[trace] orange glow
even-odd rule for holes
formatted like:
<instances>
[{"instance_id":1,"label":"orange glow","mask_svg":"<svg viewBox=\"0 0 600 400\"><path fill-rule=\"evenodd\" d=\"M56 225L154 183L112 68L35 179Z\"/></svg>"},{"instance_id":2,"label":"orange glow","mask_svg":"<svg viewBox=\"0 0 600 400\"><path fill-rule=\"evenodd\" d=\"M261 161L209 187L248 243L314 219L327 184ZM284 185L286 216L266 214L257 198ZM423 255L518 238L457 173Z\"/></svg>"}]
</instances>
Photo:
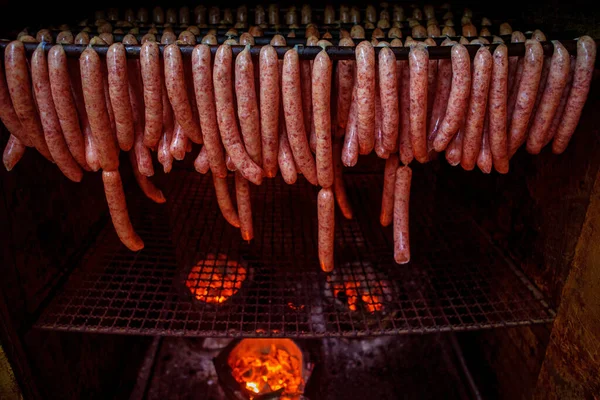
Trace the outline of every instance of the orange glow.
<instances>
[{"instance_id":1,"label":"orange glow","mask_svg":"<svg viewBox=\"0 0 600 400\"><path fill-rule=\"evenodd\" d=\"M370 313L384 310L384 305L385 297L390 294L391 288L387 280L376 280L373 273L368 273L366 277L362 274L346 274L340 279L339 275L333 278L329 275L328 280L333 289L333 294L334 298L338 299L339 294L343 293L346 295L348 307L351 311L357 311L360 303L362 303L366 311Z\"/></svg>"},{"instance_id":2,"label":"orange glow","mask_svg":"<svg viewBox=\"0 0 600 400\"><path fill-rule=\"evenodd\" d=\"M241 354L234 359L229 359L229 364L232 370L232 376L248 390L257 394L265 394L283 389L283 394L295 394L299 393L303 384L303 380L301 370L301 362L296 357L292 356L286 351L271 344L270 348L268 353L255 352L255 354Z\"/></svg>"},{"instance_id":3,"label":"orange glow","mask_svg":"<svg viewBox=\"0 0 600 400\"><path fill-rule=\"evenodd\" d=\"M237 293L246 278L247 272L245 268L236 260L228 260L226 256L220 254L217 259L214 255L209 254L206 260L199 261L191 270L186 281L186 285L197 300L209 303L219 304L224 302L230 297Z\"/></svg>"}]
</instances>

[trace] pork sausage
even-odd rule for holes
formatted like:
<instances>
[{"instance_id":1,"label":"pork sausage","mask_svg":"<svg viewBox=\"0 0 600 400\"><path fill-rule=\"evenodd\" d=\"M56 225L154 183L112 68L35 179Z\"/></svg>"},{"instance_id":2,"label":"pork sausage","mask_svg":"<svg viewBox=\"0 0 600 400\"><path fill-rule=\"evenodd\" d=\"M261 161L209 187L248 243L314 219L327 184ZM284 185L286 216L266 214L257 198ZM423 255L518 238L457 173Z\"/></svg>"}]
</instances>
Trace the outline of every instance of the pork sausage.
<instances>
[{"instance_id":1,"label":"pork sausage","mask_svg":"<svg viewBox=\"0 0 600 400\"><path fill-rule=\"evenodd\" d=\"M429 62L427 49L421 45L411 47L409 58L410 78L410 135L412 150L416 160L423 163L428 161L426 123L427 117L427 102L428 66Z\"/></svg>"},{"instance_id":2,"label":"pork sausage","mask_svg":"<svg viewBox=\"0 0 600 400\"><path fill-rule=\"evenodd\" d=\"M14 167L17 164L24 154L26 149L26 146L20 142L18 138L11 134L9 138L3 153L3 163L7 171L11 171Z\"/></svg>"},{"instance_id":3,"label":"pork sausage","mask_svg":"<svg viewBox=\"0 0 600 400\"><path fill-rule=\"evenodd\" d=\"M488 107L489 128L489 140L491 153L494 167L500 173L507 173L509 168L508 158L507 135L507 121L506 117L507 113L508 83L508 55L507 48L504 44L500 44L494 52L493 59L492 76L490 84Z\"/></svg>"},{"instance_id":4,"label":"pork sausage","mask_svg":"<svg viewBox=\"0 0 600 400\"><path fill-rule=\"evenodd\" d=\"M373 46L367 41L362 41L356 48L356 58L357 80L356 78L357 93L356 97L357 101L358 136L359 150L359 154L368 154L373 150L374 144L375 93L375 56Z\"/></svg>"},{"instance_id":5,"label":"pork sausage","mask_svg":"<svg viewBox=\"0 0 600 400\"><path fill-rule=\"evenodd\" d=\"M342 138L334 138L333 143L334 178L333 189L336 201L343 215L347 219L352 219L353 213L346 191L343 178L343 167L341 158L342 150Z\"/></svg>"},{"instance_id":6,"label":"pork sausage","mask_svg":"<svg viewBox=\"0 0 600 400\"><path fill-rule=\"evenodd\" d=\"M160 51L157 43L152 41L148 41L141 45L140 55L141 77L142 75L145 110L144 144L148 147L155 148L160 139L163 124L162 117L162 86L160 68ZM165 82L169 83L168 78Z\"/></svg>"},{"instance_id":7,"label":"pork sausage","mask_svg":"<svg viewBox=\"0 0 600 400\"><path fill-rule=\"evenodd\" d=\"M314 60L312 85L313 113L317 142L316 157L317 178L319 185L325 188L330 187L333 183L332 139L331 130L331 119L330 106L332 63L326 51L322 50ZM359 149L360 147L360 124L359 126Z\"/></svg>"},{"instance_id":8,"label":"pork sausage","mask_svg":"<svg viewBox=\"0 0 600 400\"><path fill-rule=\"evenodd\" d=\"M381 123L383 142L383 147L389 152L393 152L397 147L398 138L399 118L398 93L396 67L396 58L390 47L383 47L379 53L379 91L380 95L382 116Z\"/></svg>"},{"instance_id":9,"label":"pork sausage","mask_svg":"<svg viewBox=\"0 0 600 400\"><path fill-rule=\"evenodd\" d=\"M392 223L394 214L394 196L396 176L396 172L399 166L399 159L397 154L391 154L386 161L384 173L384 179L380 218L381 225L385 227L390 225Z\"/></svg>"},{"instance_id":10,"label":"pork sausage","mask_svg":"<svg viewBox=\"0 0 600 400\"><path fill-rule=\"evenodd\" d=\"M140 173L137 162L135 153L137 149L133 148L133 150L129 152L129 157L133 172L137 183L140 188L147 197L156 203L161 204L166 202L163 192L155 186L153 182L146 176Z\"/></svg>"},{"instance_id":11,"label":"pork sausage","mask_svg":"<svg viewBox=\"0 0 600 400\"><path fill-rule=\"evenodd\" d=\"M277 172L279 144L279 122L280 108L279 75L277 54L275 50L271 45L261 47L259 59L260 73L260 121L262 145L262 154L263 166L266 176L271 178L276 176Z\"/></svg>"},{"instance_id":12,"label":"pork sausage","mask_svg":"<svg viewBox=\"0 0 600 400\"><path fill-rule=\"evenodd\" d=\"M250 52L249 44L236 58L235 65L235 85L238 109L239 122L244 143L247 151L251 159L258 165L262 165L261 144L259 121L259 114L254 83L254 68Z\"/></svg>"},{"instance_id":13,"label":"pork sausage","mask_svg":"<svg viewBox=\"0 0 600 400\"><path fill-rule=\"evenodd\" d=\"M108 81L110 98L114 113L117 139L120 148L125 151L129 151L133 145L134 139L133 117L131 111L129 93L128 87L129 83L125 49L122 43L115 43L109 47L107 54Z\"/></svg>"},{"instance_id":14,"label":"pork sausage","mask_svg":"<svg viewBox=\"0 0 600 400\"><path fill-rule=\"evenodd\" d=\"M407 165L397 168L394 192L394 257L397 264L404 264L410 262L409 222L409 211L410 191L412 175L412 170Z\"/></svg>"},{"instance_id":15,"label":"pork sausage","mask_svg":"<svg viewBox=\"0 0 600 400\"><path fill-rule=\"evenodd\" d=\"M254 236L251 207L250 188L247 180L237 171L235 174L235 184L238 212L240 223L240 229L243 240L248 241L252 240Z\"/></svg>"},{"instance_id":16,"label":"pork sausage","mask_svg":"<svg viewBox=\"0 0 600 400\"><path fill-rule=\"evenodd\" d=\"M334 195L331 188L324 188L319 191L318 198L318 252L321 269L326 272L331 272L334 267L334 251L335 229L335 212Z\"/></svg>"}]
</instances>

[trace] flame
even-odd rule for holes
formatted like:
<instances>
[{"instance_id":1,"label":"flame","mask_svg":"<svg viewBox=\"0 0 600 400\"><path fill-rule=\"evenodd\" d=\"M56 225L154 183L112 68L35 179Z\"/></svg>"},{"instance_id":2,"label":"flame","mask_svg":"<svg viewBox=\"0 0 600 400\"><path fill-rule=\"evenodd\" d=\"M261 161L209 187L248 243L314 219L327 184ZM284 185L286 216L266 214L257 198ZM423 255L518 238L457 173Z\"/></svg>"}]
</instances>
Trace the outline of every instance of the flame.
<instances>
[{"instance_id":1,"label":"flame","mask_svg":"<svg viewBox=\"0 0 600 400\"><path fill-rule=\"evenodd\" d=\"M286 351L271 344L270 349L268 353L259 353L259 355L242 355L233 360L229 360L230 367L232 368L232 375L239 383L244 384L246 389L257 394L263 394L278 391L283 388L283 393L290 394L299 393L303 382L300 362L296 357L292 356Z\"/></svg>"},{"instance_id":2,"label":"flame","mask_svg":"<svg viewBox=\"0 0 600 400\"><path fill-rule=\"evenodd\" d=\"M343 274L341 278L337 275L332 277L331 275L327 278L333 289L333 296L337 299L340 293L344 293L347 299L348 307L350 311L357 311L358 307L361 302L367 312L372 313L383 310L385 298L391 291L391 287L388 281L384 279L377 279L374 273L367 267L366 275L356 271L350 274Z\"/></svg>"},{"instance_id":3,"label":"flame","mask_svg":"<svg viewBox=\"0 0 600 400\"><path fill-rule=\"evenodd\" d=\"M237 261L233 260L228 260L226 255L221 254L217 257L209 254L206 260L202 260L192 267L186 281L186 285L197 300L205 302L218 304L222 303L239 291L246 277L247 273L246 269Z\"/></svg>"}]
</instances>

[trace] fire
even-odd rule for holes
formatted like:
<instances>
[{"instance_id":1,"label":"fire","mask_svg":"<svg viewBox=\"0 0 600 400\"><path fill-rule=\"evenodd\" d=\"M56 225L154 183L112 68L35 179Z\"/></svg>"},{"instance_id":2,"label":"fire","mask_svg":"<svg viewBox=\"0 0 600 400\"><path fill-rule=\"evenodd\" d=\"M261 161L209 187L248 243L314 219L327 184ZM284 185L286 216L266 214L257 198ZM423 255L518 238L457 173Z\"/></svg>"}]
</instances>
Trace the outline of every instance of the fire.
<instances>
[{"instance_id":1,"label":"fire","mask_svg":"<svg viewBox=\"0 0 600 400\"><path fill-rule=\"evenodd\" d=\"M272 342L269 346L256 346L252 348L249 347L239 351L237 355L229 358L228 362L232 370L232 376L248 390L257 394L265 394L278 391L282 389L282 394L288 395L301 393L304 382L302 376L302 369L301 360L284 349ZM260 343L261 339L253 339Z\"/></svg>"},{"instance_id":2,"label":"fire","mask_svg":"<svg viewBox=\"0 0 600 400\"><path fill-rule=\"evenodd\" d=\"M383 279L378 279L372 268L367 266L363 270L354 271L343 273L341 277L337 274L329 275L327 279L333 290L333 297L338 299L340 294L344 293L347 299L348 308L352 311L357 311L361 302L367 312L372 313L383 310L385 300L391 295L391 286L387 280Z\"/></svg>"},{"instance_id":3,"label":"fire","mask_svg":"<svg viewBox=\"0 0 600 400\"><path fill-rule=\"evenodd\" d=\"M219 304L224 302L229 298L238 292L246 278L247 272L245 268L236 260L228 260L226 255L220 254L216 257L210 253L206 260L199 261L191 270L186 281L186 285L197 300L209 303L214 303Z\"/></svg>"}]
</instances>

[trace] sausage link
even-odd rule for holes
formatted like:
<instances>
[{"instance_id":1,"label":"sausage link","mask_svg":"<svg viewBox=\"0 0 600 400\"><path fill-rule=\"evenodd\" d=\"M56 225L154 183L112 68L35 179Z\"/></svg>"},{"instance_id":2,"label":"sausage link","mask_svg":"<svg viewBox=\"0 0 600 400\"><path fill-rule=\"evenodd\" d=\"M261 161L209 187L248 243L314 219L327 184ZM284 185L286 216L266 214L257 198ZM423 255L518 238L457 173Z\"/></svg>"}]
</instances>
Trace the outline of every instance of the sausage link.
<instances>
[{"instance_id":1,"label":"sausage link","mask_svg":"<svg viewBox=\"0 0 600 400\"><path fill-rule=\"evenodd\" d=\"M208 157L208 153L206 147L207 146L203 146L200 151L194 162L194 167L196 171L202 174L206 174L209 170L210 169L210 165Z\"/></svg>"},{"instance_id":2,"label":"sausage link","mask_svg":"<svg viewBox=\"0 0 600 400\"><path fill-rule=\"evenodd\" d=\"M5 51L5 56L6 80L14 110L22 126L21 132L28 138L25 142L32 143L40 153L49 160L53 162L53 160L45 140L39 116L37 112L32 93L32 88L28 70L24 46L21 41L13 41L6 46Z\"/></svg>"},{"instance_id":3,"label":"sausage link","mask_svg":"<svg viewBox=\"0 0 600 400\"><path fill-rule=\"evenodd\" d=\"M412 175L412 170L407 166L397 168L394 191L394 245L394 254L395 262L399 264L404 264L410 261L409 221L409 211L410 191Z\"/></svg>"},{"instance_id":4,"label":"sausage link","mask_svg":"<svg viewBox=\"0 0 600 400\"><path fill-rule=\"evenodd\" d=\"M422 163L428 162L426 123L427 119L427 101L428 67L429 63L427 50L424 46L416 45L411 48L409 56L410 80L410 136L413 154L416 160Z\"/></svg>"},{"instance_id":5,"label":"sausage link","mask_svg":"<svg viewBox=\"0 0 600 400\"><path fill-rule=\"evenodd\" d=\"M286 52L284 59L282 77L282 101L287 135L296 165L309 182L316 186L317 182L317 173L315 161L309 147L304 122L302 107L302 93L300 77L300 64L298 54L296 50L292 49Z\"/></svg>"},{"instance_id":6,"label":"sausage link","mask_svg":"<svg viewBox=\"0 0 600 400\"><path fill-rule=\"evenodd\" d=\"M135 146L132 151L129 152L129 157L133 172L137 183L140 188L147 197L156 203L161 204L166 202L163 192L155 186L153 182L146 176L143 175L138 168L138 165L135 153L136 151Z\"/></svg>"},{"instance_id":7,"label":"sausage link","mask_svg":"<svg viewBox=\"0 0 600 400\"><path fill-rule=\"evenodd\" d=\"M129 86L129 93L132 115L134 123L134 143L133 147L135 154L139 171L143 176L150 176L154 175L154 170L150 150L144 144L144 117L143 104L140 84L132 79Z\"/></svg>"},{"instance_id":8,"label":"sausage link","mask_svg":"<svg viewBox=\"0 0 600 400\"><path fill-rule=\"evenodd\" d=\"M121 178L118 170L110 171L105 171L102 172L105 193L112 221L115 228L116 232L122 243L132 251L138 251L144 248L144 243L134 230L129 217Z\"/></svg>"},{"instance_id":9,"label":"sausage link","mask_svg":"<svg viewBox=\"0 0 600 400\"><path fill-rule=\"evenodd\" d=\"M31 67L33 90L40 115L46 143L51 154L57 165L61 171L66 177L75 182L80 182L83 176L83 172L69 151L59 123L51 93L49 74L45 51L41 43L33 53L31 61Z\"/></svg>"},{"instance_id":10,"label":"sausage link","mask_svg":"<svg viewBox=\"0 0 600 400\"><path fill-rule=\"evenodd\" d=\"M478 157L477 161L477 165L483 173L487 174L491 173L493 161L491 151L489 137L489 111L486 115L484 126L482 143L480 151Z\"/></svg>"},{"instance_id":11,"label":"sausage link","mask_svg":"<svg viewBox=\"0 0 600 400\"><path fill-rule=\"evenodd\" d=\"M334 267L334 250L335 228L335 212L334 195L331 188L322 188L318 194L318 252L321 269L326 272L331 272Z\"/></svg>"},{"instance_id":12,"label":"sausage link","mask_svg":"<svg viewBox=\"0 0 600 400\"><path fill-rule=\"evenodd\" d=\"M428 67L428 75L427 98L427 122L430 119L433 107L434 100L435 96L434 96L436 89L437 78L438 60L429 60ZM431 38L427 38L424 42L427 47L433 46L437 46L436 42Z\"/></svg>"},{"instance_id":13,"label":"sausage link","mask_svg":"<svg viewBox=\"0 0 600 400\"><path fill-rule=\"evenodd\" d=\"M301 78L302 100L304 123L305 128L307 136L307 141L310 136L311 132L314 128L312 113L312 72L311 61L307 60L300 61L301 71Z\"/></svg>"},{"instance_id":14,"label":"sausage link","mask_svg":"<svg viewBox=\"0 0 600 400\"><path fill-rule=\"evenodd\" d=\"M492 77L490 83L488 107L489 128L489 140L491 153L495 169L500 173L507 173L509 169L507 139L507 122L506 118L507 112L508 84L508 57L507 48L504 44L500 44L494 52L493 57Z\"/></svg>"},{"instance_id":15,"label":"sausage link","mask_svg":"<svg viewBox=\"0 0 600 400\"><path fill-rule=\"evenodd\" d=\"M517 71L519 60L519 56L512 56L509 58L508 77L508 84L509 98L512 93L515 87L515 81L517 77ZM526 37L522 32L518 31L511 32L511 43L520 43L526 41Z\"/></svg>"},{"instance_id":16,"label":"sausage link","mask_svg":"<svg viewBox=\"0 0 600 400\"><path fill-rule=\"evenodd\" d=\"M63 134L70 152L78 164L84 169L89 170L85 156L85 146L84 137L81 130L76 109L71 91L71 83L67 61L66 53L61 45L56 45L48 52L48 65L50 85L52 98Z\"/></svg>"},{"instance_id":17,"label":"sausage link","mask_svg":"<svg viewBox=\"0 0 600 400\"><path fill-rule=\"evenodd\" d=\"M356 82L357 90L357 103L358 135L359 151L360 154L368 154L373 150L374 144L375 93L375 56L373 47L371 43L367 41L363 41L357 46L355 51L357 76ZM314 79L316 74L312 74Z\"/></svg>"},{"instance_id":18,"label":"sausage link","mask_svg":"<svg viewBox=\"0 0 600 400\"><path fill-rule=\"evenodd\" d=\"M465 114L470 93L471 81L471 71L469 54L463 44L454 44L451 52L452 68L452 84L447 107L444 117L433 144L436 151L440 152L444 150L452 138L457 132L460 127L460 124Z\"/></svg>"},{"instance_id":19,"label":"sausage link","mask_svg":"<svg viewBox=\"0 0 600 400\"><path fill-rule=\"evenodd\" d=\"M90 168L93 172L99 171L101 167L100 162L97 146L95 145L90 125L86 115L85 114L84 123L84 130L83 130L86 155L86 162Z\"/></svg>"},{"instance_id":20,"label":"sausage link","mask_svg":"<svg viewBox=\"0 0 600 400\"><path fill-rule=\"evenodd\" d=\"M540 82L536 96L529 123L527 131L527 137L529 137L531 131L531 127L535 119L536 114L540 104L547 83L550 70L551 61L551 57L545 57L543 63L542 71L541 73Z\"/></svg>"},{"instance_id":21,"label":"sausage link","mask_svg":"<svg viewBox=\"0 0 600 400\"><path fill-rule=\"evenodd\" d=\"M262 156L264 172L266 176L271 178L275 177L277 173L279 145L279 113L280 102L279 77L277 53L273 47L269 45L261 47L259 64L260 70L260 121L262 145Z\"/></svg>"},{"instance_id":22,"label":"sausage link","mask_svg":"<svg viewBox=\"0 0 600 400\"><path fill-rule=\"evenodd\" d=\"M333 144L334 179L333 188L336 201L343 215L347 219L353 219L353 211L346 192L343 177L343 168L341 156L342 152L342 138L335 138Z\"/></svg>"},{"instance_id":23,"label":"sausage link","mask_svg":"<svg viewBox=\"0 0 600 400\"><path fill-rule=\"evenodd\" d=\"M547 134L560 102L563 91L566 86L569 74L570 60L568 52L561 43L557 41L553 41L554 51L550 64L547 81L531 126L527 142L527 151L532 154L538 154L545 143Z\"/></svg>"},{"instance_id":24,"label":"sausage link","mask_svg":"<svg viewBox=\"0 0 600 400\"><path fill-rule=\"evenodd\" d=\"M235 62L235 88L237 101L239 122L244 143L247 151L251 159L258 165L262 165L260 128L259 125L259 114L254 83L254 68L248 45L244 50L237 55Z\"/></svg>"},{"instance_id":25,"label":"sausage link","mask_svg":"<svg viewBox=\"0 0 600 400\"><path fill-rule=\"evenodd\" d=\"M170 146L170 153L176 160L180 161L185 158L186 150L188 143L189 139L188 139L179 123L175 122L172 140Z\"/></svg>"},{"instance_id":26,"label":"sausage link","mask_svg":"<svg viewBox=\"0 0 600 400\"><path fill-rule=\"evenodd\" d=\"M104 91L100 58L94 49L89 46L82 54L80 58L80 64L83 92L86 110L90 125L93 138L93 142L97 148L100 164L103 170L112 171L117 170L119 165L118 150L115 138L111 129L110 124Z\"/></svg>"},{"instance_id":27,"label":"sausage link","mask_svg":"<svg viewBox=\"0 0 600 400\"><path fill-rule=\"evenodd\" d=\"M93 141L91 128L85 107L85 103L81 83L81 78L79 64L79 60L72 60L72 62L69 66L69 71L72 77L71 81L73 98L77 109L80 124L84 139L85 151L85 160L90 169L95 172L100 169L100 162L97 148Z\"/></svg>"},{"instance_id":28,"label":"sausage link","mask_svg":"<svg viewBox=\"0 0 600 400\"><path fill-rule=\"evenodd\" d=\"M588 36L583 36L579 38L577 45L577 58L572 85L566 105L564 110L562 123L558 128L552 146L553 154L560 154L564 152L577 126L588 95L594 70L596 55L596 46L595 41Z\"/></svg>"},{"instance_id":29,"label":"sausage link","mask_svg":"<svg viewBox=\"0 0 600 400\"><path fill-rule=\"evenodd\" d=\"M176 120L180 124L184 131L185 135L195 143L202 143L202 135L199 127L194 115L186 87L182 57L178 44L170 44L164 50L164 70L166 86L169 99L171 103Z\"/></svg>"},{"instance_id":30,"label":"sausage link","mask_svg":"<svg viewBox=\"0 0 600 400\"><path fill-rule=\"evenodd\" d=\"M335 81L336 93L336 117L338 129L335 131L339 133L338 136L343 136L346 129L350 107L352 99L352 94L354 83L354 78L355 62L352 60L340 60L337 64ZM354 42L349 38L345 39L341 39L338 46L349 46L354 47Z\"/></svg>"},{"instance_id":31,"label":"sausage link","mask_svg":"<svg viewBox=\"0 0 600 400\"><path fill-rule=\"evenodd\" d=\"M382 226L387 227L392 223L394 214L394 195L396 176L396 172L399 166L399 160L398 155L392 153L386 161L384 173L384 179L380 218L380 222Z\"/></svg>"},{"instance_id":32,"label":"sausage link","mask_svg":"<svg viewBox=\"0 0 600 400\"><path fill-rule=\"evenodd\" d=\"M358 158L358 121L357 110L356 89L356 85L354 85L346 130L342 152L342 162L345 166L350 167L356 165Z\"/></svg>"},{"instance_id":33,"label":"sausage link","mask_svg":"<svg viewBox=\"0 0 600 400\"><path fill-rule=\"evenodd\" d=\"M212 174L218 205L220 209L222 214L228 223L237 228L241 227L240 226L240 220L237 212L233 204L230 196L227 182L227 178L221 178L213 174Z\"/></svg>"},{"instance_id":34,"label":"sausage link","mask_svg":"<svg viewBox=\"0 0 600 400\"><path fill-rule=\"evenodd\" d=\"M524 142L526 138L526 131L533 107L540 80L543 63L543 49L539 42L534 40L527 40L525 45L526 49L523 65L523 72L518 91L514 111L512 116L508 138L508 147L509 159L515 154L517 150Z\"/></svg>"},{"instance_id":35,"label":"sausage link","mask_svg":"<svg viewBox=\"0 0 600 400\"><path fill-rule=\"evenodd\" d=\"M278 155L278 162L282 177L287 184L294 184L297 179L297 170L288 138L287 130L285 125L283 114L283 110L281 110L280 123L280 133Z\"/></svg>"},{"instance_id":36,"label":"sausage link","mask_svg":"<svg viewBox=\"0 0 600 400\"><path fill-rule=\"evenodd\" d=\"M438 62L437 76L436 81L436 87L429 125L428 132L428 148L430 151L433 147L433 142L437 134L438 130L445 115L447 104L451 89L452 75L452 67L451 60L441 59Z\"/></svg>"},{"instance_id":37,"label":"sausage link","mask_svg":"<svg viewBox=\"0 0 600 400\"><path fill-rule=\"evenodd\" d=\"M170 151L170 145L172 140L174 127L174 120L173 113L166 90L164 79L162 83L163 87L162 92L163 114L163 132L158 145L157 158L163 167L163 172L168 173L171 171L173 162L173 157Z\"/></svg>"},{"instance_id":38,"label":"sausage link","mask_svg":"<svg viewBox=\"0 0 600 400\"><path fill-rule=\"evenodd\" d=\"M144 144L148 147L156 147L161 136L163 123L162 118L162 86L160 70L160 51L157 43L153 41L148 41L143 43L140 52L140 59L141 75L143 83L143 89L145 108L145 113Z\"/></svg>"},{"instance_id":39,"label":"sausage link","mask_svg":"<svg viewBox=\"0 0 600 400\"><path fill-rule=\"evenodd\" d=\"M384 146L383 140L382 119L383 119L382 114L381 98L379 88L378 79L376 79L375 107L375 145L374 147L376 155L381 158L386 159L388 158L390 153Z\"/></svg>"},{"instance_id":40,"label":"sausage link","mask_svg":"<svg viewBox=\"0 0 600 400\"><path fill-rule=\"evenodd\" d=\"M564 110L566 106L568 98L572 85L575 70L576 56L570 56L570 61L569 74L567 79L567 83L562 93L560 102L553 119L545 139L544 146L545 146L551 141L552 141L562 121L563 117Z\"/></svg>"},{"instance_id":41,"label":"sausage link","mask_svg":"<svg viewBox=\"0 0 600 400\"><path fill-rule=\"evenodd\" d=\"M232 159L236 167L246 179L257 185L261 185L263 170L250 157L246 151L241 139L236 120L233 99L232 76L232 51L230 45L221 45L218 49L215 58L213 80L215 95L218 124L224 146L227 153Z\"/></svg>"},{"instance_id":42,"label":"sausage link","mask_svg":"<svg viewBox=\"0 0 600 400\"><path fill-rule=\"evenodd\" d=\"M134 139L133 117L131 113L130 101L128 88L129 82L125 49L123 43L115 43L109 47L106 58L107 60L108 82L110 98L114 113L117 140L121 149L125 151L129 151L133 145Z\"/></svg>"},{"instance_id":43,"label":"sausage link","mask_svg":"<svg viewBox=\"0 0 600 400\"><path fill-rule=\"evenodd\" d=\"M477 52L473 62L473 72L470 99L465 121L461 165L466 170L472 170L475 166L478 156L480 152L487 106L490 82L492 70L492 56L487 47L481 47Z\"/></svg>"},{"instance_id":44,"label":"sausage link","mask_svg":"<svg viewBox=\"0 0 600 400\"><path fill-rule=\"evenodd\" d=\"M411 141L410 130L410 119L411 115L410 108L410 69L407 61L402 61L402 77L400 85L400 116L399 147L400 161L405 165L407 165L414 159Z\"/></svg>"},{"instance_id":45,"label":"sausage link","mask_svg":"<svg viewBox=\"0 0 600 400\"><path fill-rule=\"evenodd\" d=\"M383 47L379 53L379 88L381 103L382 118L381 121L383 141L383 147L389 152L394 151L397 146L398 139L399 117L397 77L396 70L396 58L390 47Z\"/></svg>"},{"instance_id":46,"label":"sausage link","mask_svg":"<svg viewBox=\"0 0 600 400\"><path fill-rule=\"evenodd\" d=\"M313 70L314 75L312 82L313 113L317 142L316 157L317 177L319 185L325 188L331 187L334 179L333 172L332 147L330 102L331 89L332 62L324 49L317 56L314 61ZM360 124L359 126L359 147L360 145Z\"/></svg>"},{"instance_id":47,"label":"sausage link","mask_svg":"<svg viewBox=\"0 0 600 400\"><path fill-rule=\"evenodd\" d=\"M14 167L20 160L25 153L26 147L18 138L11 134L9 138L3 153L3 163L7 171L11 171Z\"/></svg>"},{"instance_id":48,"label":"sausage link","mask_svg":"<svg viewBox=\"0 0 600 400\"><path fill-rule=\"evenodd\" d=\"M225 178L227 174L223 147L218 129L216 111L214 100L212 77L212 68L210 48L206 45L197 45L192 54L192 66L196 101L198 108L200 123L203 134L204 145L208 154L208 158L212 172L221 178Z\"/></svg>"},{"instance_id":49,"label":"sausage link","mask_svg":"<svg viewBox=\"0 0 600 400\"><path fill-rule=\"evenodd\" d=\"M0 118L11 135L18 139L21 144L29 147L33 146L29 136L26 132L22 132L22 126L12 104L4 73L3 63L0 61Z\"/></svg>"},{"instance_id":50,"label":"sausage link","mask_svg":"<svg viewBox=\"0 0 600 400\"><path fill-rule=\"evenodd\" d=\"M241 234L244 241L248 241L252 240L254 236L251 205L250 190L248 182L239 172L235 172L235 186L237 203Z\"/></svg>"},{"instance_id":51,"label":"sausage link","mask_svg":"<svg viewBox=\"0 0 600 400\"><path fill-rule=\"evenodd\" d=\"M237 169L233 163L230 156L228 154L226 157L226 166L227 170L233 172L237 171Z\"/></svg>"}]
</instances>

